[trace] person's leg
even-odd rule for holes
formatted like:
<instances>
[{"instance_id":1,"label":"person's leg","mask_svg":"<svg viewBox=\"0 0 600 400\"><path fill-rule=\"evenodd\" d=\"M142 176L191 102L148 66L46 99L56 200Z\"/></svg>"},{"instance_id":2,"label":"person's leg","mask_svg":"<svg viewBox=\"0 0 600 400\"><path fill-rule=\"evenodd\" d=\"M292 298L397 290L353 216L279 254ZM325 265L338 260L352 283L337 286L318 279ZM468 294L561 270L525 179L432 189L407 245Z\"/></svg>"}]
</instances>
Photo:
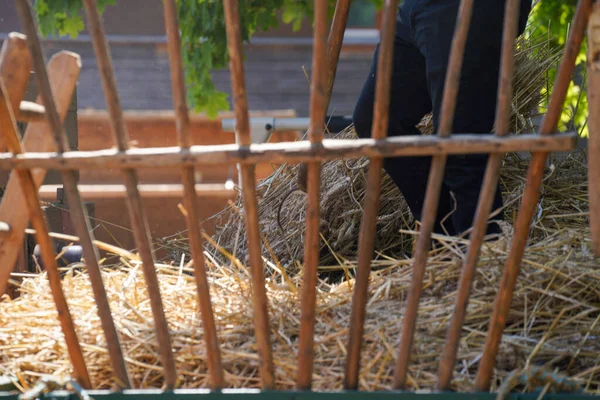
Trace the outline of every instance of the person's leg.
<instances>
[{"instance_id":1,"label":"person's leg","mask_svg":"<svg viewBox=\"0 0 600 400\"><path fill-rule=\"evenodd\" d=\"M468 38L466 45L452 133L491 133L494 124L498 84L504 8L505 2L501 0L475 2ZM427 80L432 100L435 130L439 126L441 106L449 56L460 0L423 0L413 11L413 31L415 43L426 59ZM480 190L488 159L488 154L448 156L444 182L450 189L456 200L456 211L451 218L458 233L468 230L472 225ZM502 195L498 184L492 210L496 210L502 207ZM491 223L487 233L495 233L499 231L497 224ZM522 16L520 29L522 33L526 17ZM501 220L503 215L499 215L493 220Z\"/></svg>"},{"instance_id":2,"label":"person's leg","mask_svg":"<svg viewBox=\"0 0 600 400\"><path fill-rule=\"evenodd\" d=\"M423 56L415 46L403 38L406 28L399 20L394 47L393 75L391 84L389 125L388 136L411 135L421 135L416 126L426 114L431 111L431 105L425 71L425 60ZM401 191L415 219L420 221L430 162L430 157L397 157L384 160L384 168ZM378 45L374 55L372 67L356 105L353 116L353 122L358 135L363 138L371 137L376 80L377 60L379 52ZM444 186L438 211L439 221L451 212L453 206L448 189ZM434 232L455 234L452 221L448 218L441 227L438 221Z\"/></svg>"}]
</instances>

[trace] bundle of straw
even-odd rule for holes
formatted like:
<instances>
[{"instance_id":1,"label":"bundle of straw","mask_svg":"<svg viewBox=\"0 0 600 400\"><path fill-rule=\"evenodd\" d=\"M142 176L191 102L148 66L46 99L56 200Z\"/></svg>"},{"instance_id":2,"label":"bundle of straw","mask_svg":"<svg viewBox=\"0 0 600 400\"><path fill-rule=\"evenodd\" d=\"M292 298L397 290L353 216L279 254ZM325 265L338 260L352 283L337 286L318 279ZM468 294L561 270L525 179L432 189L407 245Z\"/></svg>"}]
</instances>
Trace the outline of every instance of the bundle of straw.
<instances>
[{"instance_id":1,"label":"bundle of straw","mask_svg":"<svg viewBox=\"0 0 600 400\"><path fill-rule=\"evenodd\" d=\"M321 175L321 227L320 231L322 238L321 265L339 264L356 257L358 236L365 192L365 180L367 159L349 160L335 160L323 163ZM304 243L306 196L303 192L294 191L297 165L284 164L258 185L257 191L260 221L267 245L262 249L269 254L272 261L278 261L288 269L295 270L302 263ZM516 66L511 117L511 127L515 133L534 132L532 118L546 98L547 72L555 65L562 55L562 49L550 48L547 41L540 37L523 37L518 40L515 60ZM413 219L401 194L387 174L383 174L380 206L375 249L397 258L409 252L412 239L399 232L399 228L412 228ZM213 240L225 249L244 261L247 255L242 199L240 195L235 204L208 220L217 227ZM433 131L431 115L427 115L418 126L425 135ZM356 134L350 126L346 131L332 135L333 138L355 138ZM508 176L503 172L504 191L513 191L515 182L507 182Z\"/></svg>"}]
</instances>

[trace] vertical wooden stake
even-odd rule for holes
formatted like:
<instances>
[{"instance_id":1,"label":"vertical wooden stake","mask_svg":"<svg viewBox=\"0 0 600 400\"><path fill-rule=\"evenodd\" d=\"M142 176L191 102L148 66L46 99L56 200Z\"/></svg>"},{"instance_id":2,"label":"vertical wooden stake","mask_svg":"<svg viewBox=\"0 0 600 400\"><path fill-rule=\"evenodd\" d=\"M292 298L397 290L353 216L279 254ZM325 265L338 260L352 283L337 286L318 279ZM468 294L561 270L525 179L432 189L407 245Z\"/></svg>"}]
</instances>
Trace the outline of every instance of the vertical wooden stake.
<instances>
[{"instance_id":1,"label":"vertical wooden stake","mask_svg":"<svg viewBox=\"0 0 600 400\"><path fill-rule=\"evenodd\" d=\"M224 379L217 333L210 295L203 250L203 244L200 226L194 175L194 167L184 167L182 171L182 180L184 188L184 202L187 213L186 218L189 231L189 238L194 267L199 306L201 311L202 325L207 346L207 354L209 371L211 378L211 386L213 390L221 389L224 384ZM164 5L165 23L168 39L168 49L171 68L171 74L173 98L176 117L179 146L183 148L188 148L193 144L189 130L189 116L187 107L184 74L181 59L181 43L179 35L179 25L177 15L177 8L175 0L163 0Z\"/></svg>"},{"instance_id":2,"label":"vertical wooden stake","mask_svg":"<svg viewBox=\"0 0 600 400\"><path fill-rule=\"evenodd\" d=\"M596 1L588 25L588 105L589 109L588 124L589 128L588 149L588 189L591 233L593 250L596 256L600 256L600 4Z\"/></svg>"},{"instance_id":3,"label":"vertical wooden stake","mask_svg":"<svg viewBox=\"0 0 600 400\"><path fill-rule=\"evenodd\" d=\"M431 237L437 214L440 193L444 175L447 155L433 156L432 160L422 213L423 217L420 233L417 240L415 258L413 266L413 274L404 317L399 351L393 385L394 389L405 389L411 350L415 330L423 279L425 272ZM474 0L461 0L460 7L458 13L447 72L441 110L440 123L438 135L442 137L450 136L453 123L465 47L469 30Z\"/></svg>"},{"instance_id":4,"label":"vertical wooden stake","mask_svg":"<svg viewBox=\"0 0 600 400\"><path fill-rule=\"evenodd\" d=\"M358 261L355 286L353 296L349 336L348 353L346 364L344 386L346 390L356 390L358 385L360 366L360 359L368 294L368 285L375 242L376 222L380 204L382 158L371 158L369 167L365 192L364 212L361 224L359 238ZM394 45L395 28L398 0L387 0L384 4L380 51L377 65L376 92L372 130L372 136L375 140L386 138L388 129L390 98L390 90L393 71Z\"/></svg>"},{"instance_id":5,"label":"vertical wooden stake","mask_svg":"<svg viewBox=\"0 0 600 400\"><path fill-rule=\"evenodd\" d=\"M448 332L445 348L440 362L439 379L438 386L440 390L449 390L455 365L457 351L468 303L472 280L475 272L481 246L488 227L488 221L496 191L502 161L504 154L500 152L490 155L474 220L474 227L471 234L467 258L461 272L458 291L453 315ZM501 60L501 70L500 74L496 118L496 135L502 137L509 134L509 125L513 78L514 62L514 45L518 30L519 0L507 0L506 2Z\"/></svg>"},{"instance_id":6,"label":"vertical wooden stake","mask_svg":"<svg viewBox=\"0 0 600 400\"><path fill-rule=\"evenodd\" d=\"M305 244L304 253L304 268L302 285L300 334L299 340L297 388L301 390L309 390L312 385L312 377L314 354L314 328L316 308L316 296L317 274L320 251L320 238L319 234L320 222L320 192L321 164L318 160L307 164L307 195ZM327 0L314 0L314 19L315 25L313 43L309 138L312 144L318 146L322 143L324 132L324 122L326 110L326 58L327 36Z\"/></svg>"},{"instance_id":7,"label":"vertical wooden stake","mask_svg":"<svg viewBox=\"0 0 600 400\"><path fill-rule=\"evenodd\" d=\"M274 370L270 337L269 317L261 250L261 238L259 224L254 169L252 165L243 165L240 172L243 196L243 200L252 282L252 297L254 309L254 323L260 361L260 375L263 389L272 389L274 385ZM237 129L236 134L236 143L243 146L249 146L251 142L249 123L248 104L246 94L245 79L242 56L242 42L239 24L240 20L237 0L224 0L228 52L230 60L230 67Z\"/></svg>"}]
</instances>

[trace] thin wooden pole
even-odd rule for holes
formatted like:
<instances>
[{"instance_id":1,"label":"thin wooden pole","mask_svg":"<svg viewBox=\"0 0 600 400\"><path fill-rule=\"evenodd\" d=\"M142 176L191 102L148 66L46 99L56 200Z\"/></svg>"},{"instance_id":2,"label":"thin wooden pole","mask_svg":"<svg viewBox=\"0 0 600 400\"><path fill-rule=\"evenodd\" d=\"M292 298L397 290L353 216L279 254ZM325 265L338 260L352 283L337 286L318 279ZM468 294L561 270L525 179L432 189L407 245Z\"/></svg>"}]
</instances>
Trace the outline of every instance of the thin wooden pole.
<instances>
[{"instance_id":1,"label":"thin wooden pole","mask_svg":"<svg viewBox=\"0 0 600 400\"><path fill-rule=\"evenodd\" d=\"M590 216L590 224L593 252L600 257L600 60L600 3L594 2L594 9L589 21L588 28L588 92L587 90L589 111L588 122L589 131L588 144L588 192Z\"/></svg>"},{"instance_id":2,"label":"thin wooden pole","mask_svg":"<svg viewBox=\"0 0 600 400\"><path fill-rule=\"evenodd\" d=\"M190 166L182 168L182 176L184 205L187 211L186 216L189 233L189 238L194 268L199 304L202 320L202 327L207 346L208 367L211 379L211 386L213 390L221 389L224 384L224 379L219 344L206 271L200 223L195 186L194 167ZM163 0L165 21L168 40L168 50L171 68L172 91L175 111L179 146L183 149L189 148L192 144L189 128L189 115L186 99L185 82L183 68L181 62L181 45L177 12L176 0Z\"/></svg>"},{"instance_id":3,"label":"thin wooden pole","mask_svg":"<svg viewBox=\"0 0 600 400\"><path fill-rule=\"evenodd\" d=\"M535 134L511 135L503 138L488 134L466 134L454 135L450 138L441 138L435 135L390 137L376 141L372 139L325 139L318 146L306 141L257 144L251 147L234 144L194 146L189 149L182 149L178 147L154 148L141 148L124 150L114 149L68 152L61 154L53 152L30 152L17 156L10 153L0 153L0 169L25 169L38 167L48 169L80 169L113 168L120 169L174 167L201 165L243 164L251 165L264 162L285 163L294 163L320 160L347 159L365 157L372 158L385 157L455 154L500 153L516 151L542 151L546 152L569 151L576 147L577 132L568 132L549 136L542 136ZM208 193L225 189L206 185L197 185L197 189ZM154 185L140 185L140 190L151 191Z\"/></svg>"},{"instance_id":4,"label":"thin wooden pole","mask_svg":"<svg viewBox=\"0 0 600 400\"><path fill-rule=\"evenodd\" d=\"M439 378L438 385L440 390L449 390L455 365L457 351L468 303L471 285L479 256L480 249L487 230L489 216L491 211L499 177L503 154L497 153L490 156L485 175L475 216L474 228L470 236L468 252L461 273L455 307L448 332L445 348L440 361ZM501 63L501 70L499 82L498 99L496 114L496 135L503 137L509 134L509 125L511 106L514 64L514 51L515 41L518 31L518 21L520 0L506 0Z\"/></svg>"},{"instance_id":5,"label":"thin wooden pole","mask_svg":"<svg viewBox=\"0 0 600 400\"><path fill-rule=\"evenodd\" d=\"M312 377L314 354L314 329L316 309L316 295L317 277L320 249L320 238L319 234L320 220L320 192L321 162L313 161L307 164L307 190L306 225L304 257L304 265L302 285L300 326L298 358L298 370L296 380L297 388L301 390L310 390L312 383ZM309 139L313 145L318 145L323 141L324 121L326 112L327 70L327 0L314 0L314 25L311 86Z\"/></svg>"},{"instance_id":6,"label":"thin wooden pole","mask_svg":"<svg viewBox=\"0 0 600 400\"><path fill-rule=\"evenodd\" d=\"M352 304L344 386L348 390L356 390L358 386L361 350L368 293L368 287L372 256L374 251L376 223L380 202L382 158L371 158L368 172L362 218L359 237L358 260ZM396 16L398 4L398 0L386 0L384 4L380 51L378 59L372 137L376 140L386 138L389 118L390 92L394 51L394 43Z\"/></svg>"},{"instance_id":7,"label":"thin wooden pole","mask_svg":"<svg viewBox=\"0 0 600 400\"><path fill-rule=\"evenodd\" d=\"M403 326L393 385L394 389L404 389L410 360L410 352L412 345L416 323L423 279L425 271L431 236L437 215L441 187L445 171L447 155L433 156L422 214L423 218L417 243L416 248L412 279L407 301L407 308L403 320ZM462 66L464 52L468 34L473 5L473 0L461 0L456 23L446 78L441 111L440 125L438 134L441 138L450 136L453 123Z\"/></svg>"},{"instance_id":8,"label":"thin wooden pole","mask_svg":"<svg viewBox=\"0 0 600 400\"><path fill-rule=\"evenodd\" d=\"M37 233L36 238L40 247L41 255L47 271L51 292L53 296L62 330L77 381L85 388L91 388L91 381L69 308L61 284L61 279L52 242L49 236L49 232L40 203L33 178L29 170L18 170L16 173L21 184L22 193L30 214L33 225ZM13 111L10 105L4 85L0 81L0 129L9 150L15 154L22 152Z\"/></svg>"},{"instance_id":9,"label":"thin wooden pole","mask_svg":"<svg viewBox=\"0 0 600 400\"><path fill-rule=\"evenodd\" d=\"M327 71L326 73L327 81L325 97L325 110L329 109L329 106L334 85L340 55L343 43L343 39L347 24L351 4L351 0L337 0L334 14L327 42L328 49L327 52Z\"/></svg>"},{"instance_id":10,"label":"thin wooden pole","mask_svg":"<svg viewBox=\"0 0 600 400\"><path fill-rule=\"evenodd\" d=\"M143 265L144 276L147 284L151 307L157 334L161 361L164 369L167 389L174 389L177 383L177 373L173 353L167 319L164 312L158 280L155 268L154 255L149 235L147 220L138 186L138 179L136 171L132 169L123 169L124 182L127 190L127 204L136 242ZM92 37L96 58L104 90L105 98L116 143L119 150L124 151L129 148L129 141L124 122L111 59L102 24L98 12L95 0L84 0L85 11L87 16L88 28Z\"/></svg>"},{"instance_id":11,"label":"thin wooden pole","mask_svg":"<svg viewBox=\"0 0 600 400\"><path fill-rule=\"evenodd\" d=\"M262 389L272 389L274 385L274 370L271 345L268 309L262 258L261 253L261 239L258 218L258 209L255 184L255 173L252 165L242 165L241 170L241 180L243 196L243 202L253 291L252 296L254 312L254 324L260 361L259 365L261 380ZM237 144L247 148L251 143L248 109L243 62L241 33L239 28L240 20L237 0L223 0L226 23L227 42L231 75L234 107L237 127L236 136Z\"/></svg>"},{"instance_id":12,"label":"thin wooden pole","mask_svg":"<svg viewBox=\"0 0 600 400\"><path fill-rule=\"evenodd\" d=\"M327 80L325 96L325 112L329 107L332 93L335 81L336 72L343 43L343 39L346 28L350 10L351 0L337 0L333 19L330 30L329 36L327 42L327 73L326 71ZM297 184L300 189L305 189L307 186L307 164L299 164L297 174Z\"/></svg>"},{"instance_id":13,"label":"thin wooden pole","mask_svg":"<svg viewBox=\"0 0 600 400\"><path fill-rule=\"evenodd\" d=\"M122 388L129 388L131 384L125 363L123 353L108 301L98 261L99 257L97 249L94 244L88 217L77 188L77 178L74 170L62 170L61 175L67 196L76 232L82 245L88 271L102 326L105 336L113 370L118 386ZM36 75L40 95L45 107L45 112L59 153L63 153L69 149L67 137L57 109L47 72L45 59L41 46L38 31L31 7L27 0L17 0L17 7L22 25L26 33ZM22 171L28 174L28 178L22 178L32 185L28 190L34 190L38 198L37 190L33 184L33 179L28 171ZM16 135L16 142L12 147L21 147Z\"/></svg>"},{"instance_id":14,"label":"thin wooden pole","mask_svg":"<svg viewBox=\"0 0 600 400\"><path fill-rule=\"evenodd\" d=\"M493 313L489 327L483 354L478 370L475 382L476 389L484 391L489 389L492 374L500 342L512 301L513 292L520 269L520 266L529 234L529 230L532 217L537 208L545 165L547 157L547 152L536 152L532 156L520 210L514 230L513 241L504 269L503 276L495 302ZM562 110L562 106L571 80L575 65L575 61L581 45L592 7L592 0L580 0L577 9L572 27L555 83L547 112L541 125L540 134L549 135L556 131Z\"/></svg>"}]
</instances>

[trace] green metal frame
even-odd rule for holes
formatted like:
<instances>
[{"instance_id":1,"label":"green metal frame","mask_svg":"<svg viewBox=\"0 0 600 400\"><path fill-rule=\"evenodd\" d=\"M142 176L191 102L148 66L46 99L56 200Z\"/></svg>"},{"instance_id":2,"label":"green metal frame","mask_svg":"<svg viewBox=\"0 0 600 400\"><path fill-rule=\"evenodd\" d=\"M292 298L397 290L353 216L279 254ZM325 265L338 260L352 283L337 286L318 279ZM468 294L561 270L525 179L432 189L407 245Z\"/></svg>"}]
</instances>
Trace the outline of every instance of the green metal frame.
<instances>
[{"instance_id":1,"label":"green metal frame","mask_svg":"<svg viewBox=\"0 0 600 400\"><path fill-rule=\"evenodd\" d=\"M222 400L237 399L249 397L259 400L339 400L343 399L366 400L377 400L381 399L394 400L496 400L497 394L493 393L462 393L452 392L430 393L396 392L315 392L280 391L264 391L249 389L225 389L219 392L213 392L201 389L183 389L170 392L158 390L127 390L122 392L100 391L91 391L85 392L95 400L191 400L198 397ZM549 400L581 400L600 399L600 395L570 394L546 394L542 399ZM41 395L39 400L82 400L75 393L64 391L58 391L47 394ZM503 398L509 400L537 400L540 393L511 393ZM19 394L0 392L0 400L19 400Z\"/></svg>"}]
</instances>

